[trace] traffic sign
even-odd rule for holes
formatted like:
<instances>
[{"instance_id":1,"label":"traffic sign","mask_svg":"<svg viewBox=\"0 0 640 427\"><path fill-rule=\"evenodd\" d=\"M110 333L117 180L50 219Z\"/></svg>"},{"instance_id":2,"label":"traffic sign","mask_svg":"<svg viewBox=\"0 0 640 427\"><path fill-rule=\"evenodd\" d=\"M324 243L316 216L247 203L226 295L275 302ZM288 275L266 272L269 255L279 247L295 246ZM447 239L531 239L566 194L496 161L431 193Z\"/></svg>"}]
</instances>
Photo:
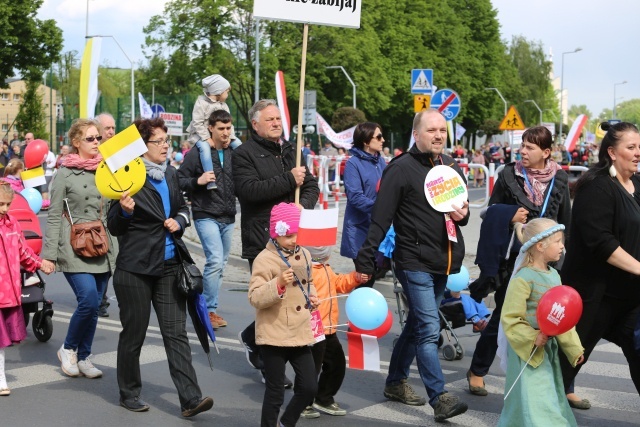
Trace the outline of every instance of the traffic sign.
<instances>
[{"instance_id":1,"label":"traffic sign","mask_svg":"<svg viewBox=\"0 0 640 427\"><path fill-rule=\"evenodd\" d=\"M431 108L435 108L443 114L446 120L450 121L457 117L461 108L461 100L458 94L454 91L450 89L441 89L434 94L431 100Z\"/></svg>"},{"instance_id":2,"label":"traffic sign","mask_svg":"<svg viewBox=\"0 0 640 427\"><path fill-rule=\"evenodd\" d=\"M419 112L426 110L430 107L431 96L429 95L414 95L414 112L418 113Z\"/></svg>"},{"instance_id":3,"label":"traffic sign","mask_svg":"<svg viewBox=\"0 0 640 427\"><path fill-rule=\"evenodd\" d=\"M154 104L149 108L151 108L153 115L153 117L158 117L160 113L164 113L165 111L164 107L162 105L158 104Z\"/></svg>"},{"instance_id":4,"label":"traffic sign","mask_svg":"<svg viewBox=\"0 0 640 427\"><path fill-rule=\"evenodd\" d=\"M500 124L499 129L504 131L505 130L525 130L525 126L520 116L514 106L512 105L509 109L507 113Z\"/></svg>"},{"instance_id":5,"label":"traffic sign","mask_svg":"<svg viewBox=\"0 0 640 427\"><path fill-rule=\"evenodd\" d=\"M433 86L433 69L413 69L411 79L411 93L415 94L419 94L432 95Z\"/></svg>"}]
</instances>

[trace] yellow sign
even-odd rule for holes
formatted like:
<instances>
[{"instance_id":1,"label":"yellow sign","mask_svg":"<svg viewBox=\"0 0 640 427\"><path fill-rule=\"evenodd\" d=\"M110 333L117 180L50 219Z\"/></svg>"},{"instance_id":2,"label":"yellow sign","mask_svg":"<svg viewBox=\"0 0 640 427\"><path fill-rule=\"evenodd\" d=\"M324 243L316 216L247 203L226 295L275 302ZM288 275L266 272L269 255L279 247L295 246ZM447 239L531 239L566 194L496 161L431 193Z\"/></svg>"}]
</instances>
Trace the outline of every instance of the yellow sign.
<instances>
[{"instance_id":1,"label":"yellow sign","mask_svg":"<svg viewBox=\"0 0 640 427\"><path fill-rule=\"evenodd\" d=\"M414 95L414 112L418 113L419 112L429 109L430 105L431 96L429 95Z\"/></svg>"},{"instance_id":2,"label":"yellow sign","mask_svg":"<svg viewBox=\"0 0 640 427\"><path fill-rule=\"evenodd\" d=\"M499 129L502 130L525 130L525 126L520 116L514 106L511 106L500 124Z\"/></svg>"},{"instance_id":3,"label":"yellow sign","mask_svg":"<svg viewBox=\"0 0 640 427\"><path fill-rule=\"evenodd\" d=\"M146 169L144 164L140 158L136 158L116 171L112 173L104 160L100 163L96 172L95 179L96 185L100 193L105 197L116 200L120 199L124 191L129 191L131 196L137 193L143 186L146 180Z\"/></svg>"}]
</instances>

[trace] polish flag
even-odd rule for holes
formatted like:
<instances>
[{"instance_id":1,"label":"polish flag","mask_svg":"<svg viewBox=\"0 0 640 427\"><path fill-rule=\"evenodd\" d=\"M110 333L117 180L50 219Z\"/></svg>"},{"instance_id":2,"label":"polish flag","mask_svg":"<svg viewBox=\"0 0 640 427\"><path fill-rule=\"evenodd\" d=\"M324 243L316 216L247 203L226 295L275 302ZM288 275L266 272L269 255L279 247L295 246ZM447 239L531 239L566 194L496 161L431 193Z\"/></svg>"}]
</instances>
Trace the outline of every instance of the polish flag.
<instances>
[{"instance_id":1,"label":"polish flag","mask_svg":"<svg viewBox=\"0 0 640 427\"><path fill-rule=\"evenodd\" d=\"M305 209L301 211L297 240L297 244L301 246L331 246L336 244L337 240L338 218L338 208L333 209L317 210Z\"/></svg>"},{"instance_id":2,"label":"polish flag","mask_svg":"<svg viewBox=\"0 0 640 427\"><path fill-rule=\"evenodd\" d=\"M379 347L377 338L373 336L355 333L351 332L347 332L348 342L348 348L349 368L354 369L375 371L380 372L380 360Z\"/></svg>"},{"instance_id":3,"label":"polish flag","mask_svg":"<svg viewBox=\"0 0 640 427\"><path fill-rule=\"evenodd\" d=\"M277 71L275 78L276 93L278 106L280 110L281 114L281 119L284 139L288 142L290 135L290 118L287 100L286 88L284 79L284 75L282 71Z\"/></svg>"}]
</instances>

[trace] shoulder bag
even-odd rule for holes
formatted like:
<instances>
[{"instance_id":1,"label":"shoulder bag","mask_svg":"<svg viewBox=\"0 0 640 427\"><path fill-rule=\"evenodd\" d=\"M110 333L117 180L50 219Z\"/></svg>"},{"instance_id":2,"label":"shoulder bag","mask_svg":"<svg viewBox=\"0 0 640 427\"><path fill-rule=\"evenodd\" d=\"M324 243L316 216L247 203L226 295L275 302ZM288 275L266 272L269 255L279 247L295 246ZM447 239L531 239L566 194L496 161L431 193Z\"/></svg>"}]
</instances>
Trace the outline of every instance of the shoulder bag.
<instances>
[{"instance_id":1,"label":"shoulder bag","mask_svg":"<svg viewBox=\"0 0 640 427\"><path fill-rule=\"evenodd\" d=\"M70 236L70 243L73 250L79 257L89 258L98 257L107 254L109 247L108 237L102 221L103 203L103 199L101 199L101 206L99 219L82 223L73 223L67 199L64 199L66 210L64 214L71 227Z\"/></svg>"},{"instance_id":2,"label":"shoulder bag","mask_svg":"<svg viewBox=\"0 0 640 427\"><path fill-rule=\"evenodd\" d=\"M175 244L177 257L180 263L177 285L180 292L184 295L188 296L195 293L199 294L203 294L203 275L194 263L191 263L190 256L184 257L181 252L183 249L178 245L176 240L174 240Z\"/></svg>"}]
</instances>

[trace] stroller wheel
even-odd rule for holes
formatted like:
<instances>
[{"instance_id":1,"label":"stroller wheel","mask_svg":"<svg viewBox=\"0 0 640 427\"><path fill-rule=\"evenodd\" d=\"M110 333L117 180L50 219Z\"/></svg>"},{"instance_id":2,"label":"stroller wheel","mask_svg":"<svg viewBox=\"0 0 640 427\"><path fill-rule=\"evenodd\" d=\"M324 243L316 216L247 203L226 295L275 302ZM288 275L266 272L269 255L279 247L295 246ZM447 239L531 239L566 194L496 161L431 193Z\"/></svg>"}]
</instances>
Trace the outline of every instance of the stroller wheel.
<instances>
[{"instance_id":1,"label":"stroller wheel","mask_svg":"<svg viewBox=\"0 0 640 427\"><path fill-rule=\"evenodd\" d=\"M450 344L446 344L442 349L442 353L445 360L450 361L454 360L455 359L457 354L454 346Z\"/></svg>"},{"instance_id":2,"label":"stroller wheel","mask_svg":"<svg viewBox=\"0 0 640 427\"><path fill-rule=\"evenodd\" d=\"M461 344L459 342L456 346L456 355L455 360L461 360L464 356L464 350Z\"/></svg>"},{"instance_id":3,"label":"stroller wheel","mask_svg":"<svg viewBox=\"0 0 640 427\"><path fill-rule=\"evenodd\" d=\"M53 330L53 325L51 317L44 315L42 311L39 311L34 314L34 317L32 327L35 337L41 342L47 342L51 338Z\"/></svg>"}]
</instances>

